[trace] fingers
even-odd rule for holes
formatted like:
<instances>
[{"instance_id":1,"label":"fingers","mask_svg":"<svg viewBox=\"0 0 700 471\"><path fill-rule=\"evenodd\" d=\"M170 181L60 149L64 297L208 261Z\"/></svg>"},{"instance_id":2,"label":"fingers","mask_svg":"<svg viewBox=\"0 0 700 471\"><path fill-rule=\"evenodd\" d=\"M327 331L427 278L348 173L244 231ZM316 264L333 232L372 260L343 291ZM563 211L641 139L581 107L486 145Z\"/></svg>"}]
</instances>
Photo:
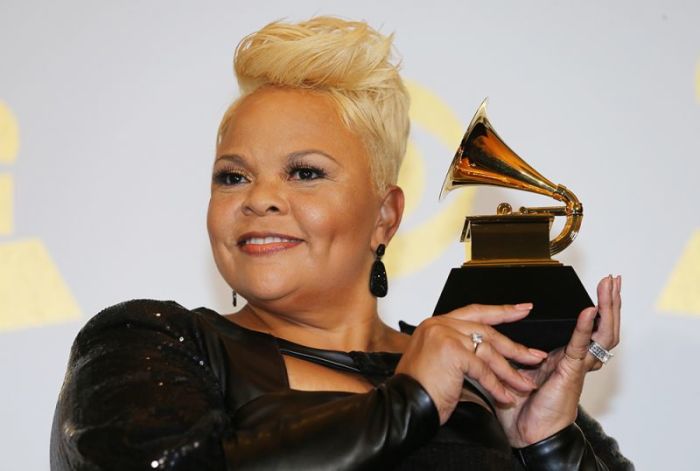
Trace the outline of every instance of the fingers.
<instances>
[{"instance_id":1,"label":"fingers","mask_svg":"<svg viewBox=\"0 0 700 471\"><path fill-rule=\"evenodd\" d=\"M445 340L452 343L454 355L459 357L465 374L480 382L479 378L472 376L470 372L475 371L481 375L491 376L480 369L482 366L492 372L499 385L492 384L496 388L493 392L485 385L489 392L500 394L509 387L517 391L528 392L536 387L535 383L528 377L519 373L494 346L496 342L489 341L489 339L497 339L504 336L494 331L490 332L488 327L482 325L479 332L482 336L482 341L475 346L471 334L467 335L459 328L465 326L457 324L458 329L450 325L443 325L444 329L449 329L449 334L445 335ZM473 364L479 365L478 370L471 370ZM452 325L461 321L451 320ZM520 345L507 340L514 345L524 348ZM541 361L538 354L537 361ZM459 341L459 345L454 344Z\"/></svg>"},{"instance_id":2,"label":"fingers","mask_svg":"<svg viewBox=\"0 0 700 471\"><path fill-rule=\"evenodd\" d=\"M486 363L495 374L499 380L512 388L522 392L528 392L535 388L536 384L527 376L514 369L506 359L487 342L482 342L474 353L479 358Z\"/></svg>"},{"instance_id":3,"label":"fingers","mask_svg":"<svg viewBox=\"0 0 700 471\"><path fill-rule=\"evenodd\" d=\"M615 314L615 318L614 333L615 331L613 346L612 344L610 348L619 344L620 336L621 307L622 302L621 297L621 287L622 281L621 276L618 275L614 280L613 307L613 311Z\"/></svg>"},{"instance_id":4,"label":"fingers","mask_svg":"<svg viewBox=\"0 0 700 471\"><path fill-rule=\"evenodd\" d=\"M614 331L614 319L612 303L613 303L613 288L614 282L612 276L610 275L600 281L597 288L598 306L600 318L597 330L596 330L598 341L606 346L612 343Z\"/></svg>"},{"instance_id":5,"label":"fingers","mask_svg":"<svg viewBox=\"0 0 700 471\"><path fill-rule=\"evenodd\" d=\"M598 299L600 319L598 328L591 338L596 341L607 349L611 349L619 343L620 319L621 297L620 298L621 278L609 276L600 281L598 288Z\"/></svg>"},{"instance_id":6,"label":"fingers","mask_svg":"<svg viewBox=\"0 0 700 471\"><path fill-rule=\"evenodd\" d=\"M491 325L495 325L517 321L527 316L533 307L532 303L522 303L513 305L491 305L473 304L460 308L456 309L445 315L452 318Z\"/></svg>"},{"instance_id":7,"label":"fingers","mask_svg":"<svg viewBox=\"0 0 700 471\"><path fill-rule=\"evenodd\" d=\"M569 367L577 371L586 371L592 368L596 360L590 355L588 355L588 347L592 336L595 317L597 313L596 309L592 307L586 309L579 315L575 329L569 342L565 348L563 362L567 363Z\"/></svg>"},{"instance_id":8,"label":"fingers","mask_svg":"<svg viewBox=\"0 0 700 471\"><path fill-rule=\"evenodd\" d=\"M467 376L476 381L493 396L496 401L503 404L511 404L515 402L515 398L498 378L494 372L484 361L472 356L471 359L464 357L462 363L462 369Z\"/></svg>"},{"instance_id":9,"label":"fingers","mask_svg":"<svg viewBox=\"0 0 700 471\"><path fill-rule=\"evenodd\" d=\"M524 365L535 365L540 363L547 358L547 353L536 349L525 347L524 345L517 343L493 329L490 329L485 336L485 337L498 353L504 357L514 360Z\"/></svg>"},{"instance_id":10,"label":"fingers","mask_svg":"<svg viewBox=\"0 0 700 471\"><path fill-rule=\"evenodd\" d=\"M500 403L509 404L515 400L509 390L527 393L537 387L533 381L513 368L501 351L505 351L508 358L515 358L524 363L536 364L541 362L546 353L533 353L523 346L508 339L489 326L442 316L437 316L424 321L415 332L412 339L421 344L421 350L431 356L434 354L438 356L427 365L433 374L442 371L442 375L458 367L459 378L466 376L478 382ZM482 340L476 349L472 336L475 332L481 334ZM412 367L406 352L402 359L410 375ZM447 366L441 370L440 364Z\"/></svg>"},{"instance_id":11,"label":"fingers","mask_svg":"<svg viewBox=\"0 0 700 471\"><path fill-rule=\"evenodd\" d=\"M482 335L485 343L489 344L503 357L514 360L522 364L529 365L534 365L538 364L547 357L547 353L534 349L528 348L521 344L517 343L500 333L490 326L474 322L465 321L449 317L441 316L443 322L459 332L463 337L471 346L471 335L476 332Z\"/></svg>"}]
</instances>

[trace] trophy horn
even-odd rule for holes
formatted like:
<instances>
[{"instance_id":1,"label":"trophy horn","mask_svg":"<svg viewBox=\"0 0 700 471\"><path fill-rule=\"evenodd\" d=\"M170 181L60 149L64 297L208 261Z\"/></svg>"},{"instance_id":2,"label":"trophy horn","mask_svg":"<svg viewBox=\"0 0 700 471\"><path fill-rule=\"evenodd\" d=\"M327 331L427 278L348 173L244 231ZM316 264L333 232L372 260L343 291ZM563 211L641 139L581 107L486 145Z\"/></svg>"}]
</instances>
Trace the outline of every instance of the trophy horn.
<instances>
[{"instance_id":1,"label":"trophy horn","mask_svg":"<svg viewBox=\"0 0 700 471\"><path fill-rule=\"evenodd\" d=\"M440 195L441 200L448 191L463 185L489 185L521 190L548 196L564 203L564 206L548 207L520 207L519 214L534 214L556 216L566 216L566 222L560 234L550 241L550 254L553 255L562 251L573 241L579 231L583 215L583 208L575 194L562 185L556 185L543 176L514 152L496 133L486 115L487 98L481 104L473 118L461 142L446 176ZM504 204L499 205L498 214L506 214L510 212L510 205Z\"/></svg>"}]
</instances>

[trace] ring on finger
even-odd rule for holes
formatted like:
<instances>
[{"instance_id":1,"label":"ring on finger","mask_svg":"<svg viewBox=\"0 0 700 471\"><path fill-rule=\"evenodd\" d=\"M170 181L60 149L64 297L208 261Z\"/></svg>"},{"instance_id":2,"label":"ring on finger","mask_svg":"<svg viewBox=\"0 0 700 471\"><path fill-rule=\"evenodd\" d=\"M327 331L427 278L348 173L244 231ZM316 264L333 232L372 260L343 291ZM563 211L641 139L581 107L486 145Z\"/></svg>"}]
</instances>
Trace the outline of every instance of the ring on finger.
<instances>
[{"instance_id":1,"label":"ring on finger","mask_svg":"<svg viewBox=\"0 0 700 471\"><path fill-rule=\"evenodd\" d=\"M475 332L471 334L471 339L473 343L473 352L475 355L481 343L483 343L483 336L481 333Z\"/></svg>"},{"instance_id":2,"label":"ring on finger","mask_svg":"<svg viewBox=\"0 0 700 471\"><path fill-rule=\"evenodd\" d=\"M606 349L596 342L592 340L588 347L588 352L592 355L603 364L606 364L610 358L611 358L615 355Z\"/></svg>"}]
</instances>

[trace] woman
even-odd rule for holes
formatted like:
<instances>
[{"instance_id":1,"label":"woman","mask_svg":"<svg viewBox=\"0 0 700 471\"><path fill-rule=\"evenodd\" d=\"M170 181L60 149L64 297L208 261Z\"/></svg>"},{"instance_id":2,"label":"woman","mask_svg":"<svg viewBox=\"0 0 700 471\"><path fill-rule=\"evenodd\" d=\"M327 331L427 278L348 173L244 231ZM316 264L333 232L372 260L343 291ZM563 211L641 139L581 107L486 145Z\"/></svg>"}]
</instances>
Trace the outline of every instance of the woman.
<instances>
[{"instance_id":1,"label":"woman","mask_svg":"<svg viewBox=\"0 0 700 471\"><path fill-rule=\"evenodd\" d=\"M217 267L230 286L249 301L240 312L224 317L204 308L190 311L172 302L133 301L108 308L90 321L77 336L55 416L52 438L52 469L593 469L626 468L629 464L592 420L577 410L585 373L601 365L587 350L592 339L609 350L619 343L620 278L606 277L598 287L599 308L582 311L570 343L561 351L548 354L515 343L497 333L491 325L523 319L533 306L469 306L422 322L411 337L389 328L378 317L376 297L385 295L386 281L380 259L401 221L404 197L395 184L408 133L408 97L391 57L391 41L365 25L331 18L317 18L298 24L273 23L243 40L236 53L235 68L242 95L225 114L219 132L207 226ZM510 360L532 367L526 371L511 368ZM601 315L598 330L592 331L596 311Z\"/></svg>"}]
</instances>

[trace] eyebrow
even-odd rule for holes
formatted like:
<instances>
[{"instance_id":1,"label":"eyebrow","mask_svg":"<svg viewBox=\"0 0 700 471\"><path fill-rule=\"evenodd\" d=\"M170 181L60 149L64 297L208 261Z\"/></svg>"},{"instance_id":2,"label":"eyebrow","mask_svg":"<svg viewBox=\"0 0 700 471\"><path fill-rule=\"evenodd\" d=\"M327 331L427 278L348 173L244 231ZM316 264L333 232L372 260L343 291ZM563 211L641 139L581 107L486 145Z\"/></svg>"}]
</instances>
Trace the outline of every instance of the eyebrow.
<instances>
[{"instance_id":1,"label":"eyebrow","mask_svg":"<svg viewBox=\"0 0 700 471\"><path fill-rule=\"evenodd\" d=\"M312 154L319 154L340 165L337 159L331 155L325 152L318 149L303 149L305 150L296 151L291 153L286 156L287 160L294 160ZM226 160L232 162L236 164L243 165L245 162L245 158L237 154L224 154L216 158L216 161L222 160Z\"/></svg>"},{"instance_id":2,"label":"eyebrow","mask_svg":"<svg viewBox=\"0 0 700 471\"><path fill-rule=\"evenodd\" d=\"M340 165L337 159L331 155L325 152L318 149L304 149L306 150L297 151L287 155L288 160L293 160L299 158L312 154L318 154L323 156L327 158Z\"/></svg>"},{"instance_id":3,"label":"eyebrow","mask_svg":"<svg viewBox=\"0 0 700 471\"><path fill-rule=\"evenodd\" d=\"M242 165L245 161L244 158L239 155L235 154L225 154L220 156L219 156L215 159L215 163L221 160L224 160L232 162L236 164Z\"/></svg>"}]
</instances>

